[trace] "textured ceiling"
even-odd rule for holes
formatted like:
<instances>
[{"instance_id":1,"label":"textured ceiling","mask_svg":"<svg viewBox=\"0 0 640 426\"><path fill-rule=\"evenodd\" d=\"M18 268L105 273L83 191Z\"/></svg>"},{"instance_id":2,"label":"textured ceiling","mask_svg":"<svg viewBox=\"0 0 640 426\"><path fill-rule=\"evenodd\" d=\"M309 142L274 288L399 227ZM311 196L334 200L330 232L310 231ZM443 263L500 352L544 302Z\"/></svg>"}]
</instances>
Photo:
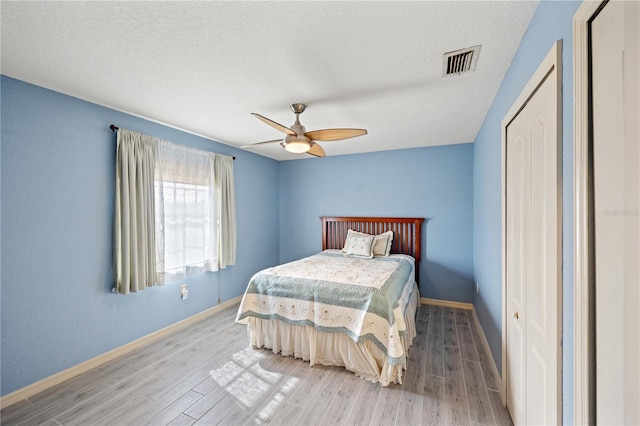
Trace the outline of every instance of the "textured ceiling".
<instances>
[{"instance_id":1,"label":"textured ceiling","mask_svg":"<svg viewBox=\"0 0 640 426\"><path fill-rule=\"evenodd\" d=\"M254 111L289 127L295 118L288 105L298 101L309 105L300 120L307 130L341 127L367 128L370 134L353 139L321 143L328 155L336 155L472 142L539 2L517 1L429 2L176 2L138 1L116 2L1 2L1 72L6 75L236 146L282 137L280 133L250 115ZM459 76L442 78L442 53L481 44L476 71ZM307 158L307 154L291 154L274 144L249 149L277 160Z\"/></svg>"}]
</instances>

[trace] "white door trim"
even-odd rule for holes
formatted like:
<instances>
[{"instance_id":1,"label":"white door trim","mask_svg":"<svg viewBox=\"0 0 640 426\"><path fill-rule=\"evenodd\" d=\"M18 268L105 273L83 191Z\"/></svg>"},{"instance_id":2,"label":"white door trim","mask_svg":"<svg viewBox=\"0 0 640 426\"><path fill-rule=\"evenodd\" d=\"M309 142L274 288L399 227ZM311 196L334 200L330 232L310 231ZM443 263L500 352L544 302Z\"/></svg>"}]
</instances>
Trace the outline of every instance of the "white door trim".
<instances>
[{"instance_id":1,"label":"white door trim","mask_svg":"<svg viewBox=\"0 0 640 426\"><path fill-rule=\"evenodd\" d=\"M502 252L502 385L500 391L502 401L506 406L507 366L507 298L506 261L506 154L507 126L516 116L551 71L556 70L557 88L557 135L558 147L561 153L562 138L562 40L557 40L536 71L518 97L502 121L501 127L501 226L502 234L501 238ZM559 201L558 206L560 223L561 225L562 191L562 172L558 176L558 193ZM558 402L559 416L561 419L562 405L562 395L559 388L558 393ZM558 268L559 273L558 290L561 296L562 280L562 268ZM557 327L561 334L561 328L562 315L559 314ZM558 372L557 382L561 385L561 367ZM562 304L562 298L558 297L559 308L561 314ZM558 250L558 254L561 262L562 251ZM559 361L561 366L561 353L559 349ZM561 162L561 156L557 157Z\"/></svg>"},{"instance_id":2,"label":"white door trim","mask_svg":"<svg viewBox=\"0 0 640 426\"><path fill-rule=\"evenodd\" d=\"M589 43L590 21L603 5L604 1L584 1L574 16L573 22L574 102L574 219L574 394L574 424L590 424L594 421L592 409L594 393L592 376L595 362L592 346L594 335L591 325L593 300L592 290L594 277L591 268L592 250L591 205L591 186L589 165L590 161L589 142L590 133L589 126Z\"/></svg>"}]
</instances>

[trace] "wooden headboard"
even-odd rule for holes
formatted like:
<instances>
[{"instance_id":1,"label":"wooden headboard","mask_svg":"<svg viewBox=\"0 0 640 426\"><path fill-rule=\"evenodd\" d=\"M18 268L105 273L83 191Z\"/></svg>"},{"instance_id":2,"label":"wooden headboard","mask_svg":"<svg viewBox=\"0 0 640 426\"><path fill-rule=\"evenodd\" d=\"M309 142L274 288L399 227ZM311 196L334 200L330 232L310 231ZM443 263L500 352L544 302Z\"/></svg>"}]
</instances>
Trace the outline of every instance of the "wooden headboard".
<instances>
[{"instance_id":1,"label":"wooden headboard","mask_svg":"<svg viewBox=\"0 0 640 426\"><path fill-rule=\"evenodd\" d=\"M391 230L394 234L391 253L409 254L416 259L415 269L416 282L418 282L419 268L419 263L421 259L421 231L424 218L401 218L379 217L334 217L322 216L322 250L331 249L342 249L345 241L348 229L373 235L377 235Z\"/></svg>"}]
</instances>

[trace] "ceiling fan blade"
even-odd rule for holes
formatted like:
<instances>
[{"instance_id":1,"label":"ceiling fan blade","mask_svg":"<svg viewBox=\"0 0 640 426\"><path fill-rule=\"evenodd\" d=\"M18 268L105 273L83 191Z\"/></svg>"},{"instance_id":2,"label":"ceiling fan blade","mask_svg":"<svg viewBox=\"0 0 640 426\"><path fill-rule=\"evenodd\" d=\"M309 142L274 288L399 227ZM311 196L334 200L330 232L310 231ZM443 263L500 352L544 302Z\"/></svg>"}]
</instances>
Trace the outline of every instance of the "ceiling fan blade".
<instances>
[{"instance_id":1,"label":"ceiling fan blade","mask_svg":"<svg viewBox=\"0 0 640 426\"><path fill-rule=\"evenodd\" d=\"M282 143L283 140L281 139L277 139L275 140L271 140L257 143L248 145L241 146L239 147L243 149L246 148L250 148L256 146L265 144L278 143Z\"/></svg>"},{"instance_id":2,"label":"ceiling fan blade","mask_svg":"<svg viewBox=\"0 0 640 426\"><path fill-rule=\"evenodd\" d=\"M309 154L318 157L325 157L326 155L324 150L320 145L316 143L312 143L311 148L306 152Z\"/></svg>"},{"instance_id":3,"label":"ceiling fan blade","mask_svg":"<svg viewBox=\"0 0 640 426\"><path fill-rule=\"evenodd\" d=\"M267 124L283 133L291 135L295 135L296 133L292 130L288 128L257 113L252 113L252 115Z\"/></svg>"},{"instance_id":4,"label":"ceiling fan blade","mask_svg":"<svg viewBox=\"0 0 640 426\"><path fill-rule=\"evenodd\" d=\"M303 134L313 140L327 141L331 141L344 139L351 138L367 134L367 130L365 129L335 128L337 129L328 129L318 130L306 132Z\"/></svg>"}]
</instances>

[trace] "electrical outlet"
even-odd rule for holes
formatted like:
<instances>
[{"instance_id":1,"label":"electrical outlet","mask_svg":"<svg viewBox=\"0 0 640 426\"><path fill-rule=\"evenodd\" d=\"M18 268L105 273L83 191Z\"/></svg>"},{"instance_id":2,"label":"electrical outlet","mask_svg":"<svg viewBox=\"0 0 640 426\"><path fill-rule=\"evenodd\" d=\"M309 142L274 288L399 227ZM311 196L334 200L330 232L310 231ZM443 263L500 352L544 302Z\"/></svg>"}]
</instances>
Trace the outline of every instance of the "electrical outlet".
<instances>
[{"instance_id":1,"label":"electrical outlet","mask_svg":"<svg viewBox=\"0 0 640 426\"><path fill-rule=\"evenodd\" d=\"M480 286L479 282L476 281L476 293L479 293L479 286Z\"/></svg>"},{"instance_id":2,"label":"electrical outlet","mask_svg":"<svg viewBox=\"0 0 640 426\"><path fill-rule=\"evenodd\" d=\"M180 292L182 300L186 300L188 297L188 291L187 284L184 284L180 285Z\"/></svg>"}]
</instances>

